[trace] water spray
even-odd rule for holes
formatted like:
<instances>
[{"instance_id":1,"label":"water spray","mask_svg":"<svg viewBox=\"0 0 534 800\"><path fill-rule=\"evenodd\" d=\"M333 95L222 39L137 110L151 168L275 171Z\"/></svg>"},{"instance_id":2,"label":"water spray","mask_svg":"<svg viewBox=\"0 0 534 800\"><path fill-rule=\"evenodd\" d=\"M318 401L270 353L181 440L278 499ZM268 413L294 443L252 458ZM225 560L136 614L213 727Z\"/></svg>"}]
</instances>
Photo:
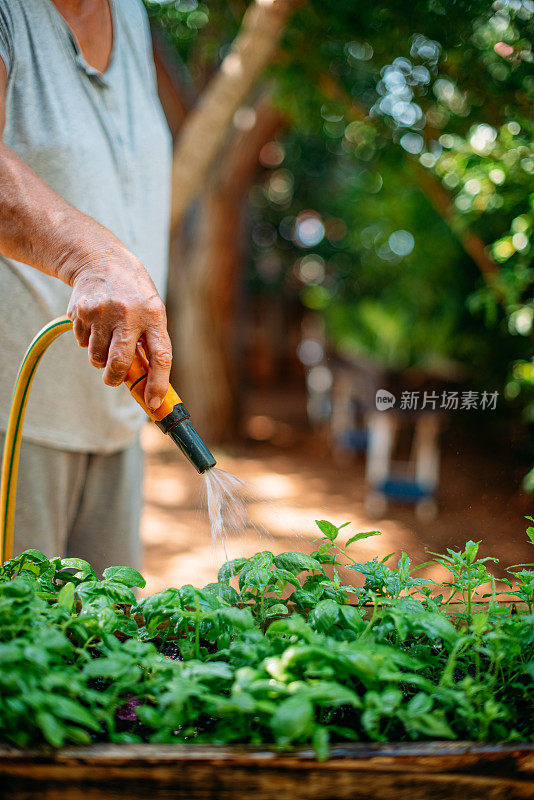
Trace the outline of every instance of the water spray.
<instances>
[{"instance_id":1,"label":"water spray","mask_svg":"<svg viewBox=\"0 0 534 800\"><path fill-rule=\"evenodd\" d=\"M12 557L16 488L23 423L30 389L37 367L46 350L57 337L73 327L72 321L66 316L51 321L35 337L25 354L15 384L5 437L0 486L0 564ZM131 366L124 381L134 398L153 422L172 439L200 474L206 473L215 466L215 459L191 423L189 414L181 399L170 384L161 407L153 411L144 403L144 393L150 367L142 348L138 346Z\"/></svg>"}]
</instances>

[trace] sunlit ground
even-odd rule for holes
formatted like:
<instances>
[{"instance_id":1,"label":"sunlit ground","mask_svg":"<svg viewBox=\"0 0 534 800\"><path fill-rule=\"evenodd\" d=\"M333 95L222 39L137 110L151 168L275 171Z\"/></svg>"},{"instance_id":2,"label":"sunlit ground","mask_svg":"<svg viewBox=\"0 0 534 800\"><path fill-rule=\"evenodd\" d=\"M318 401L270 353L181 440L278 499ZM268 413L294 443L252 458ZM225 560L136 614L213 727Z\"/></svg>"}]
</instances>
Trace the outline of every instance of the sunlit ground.
<instances>
[{"instance_id":1,"label":"sunlit ground","mask_svg":"<svg viewBox=\"0 0 534 800\"><path fill-rule=\"evenodd\" d=\"M445 457L439 498L440 512L436 520L427 524L417 521L411 507L392 506L381 519L370 519L364 508L363 463L357 460L344 468L336 464L326 450L312 443L280 449L267 445L254 445L228 453L215 453L221 468L238 476L250 485L251 498L249 513L252 525L269 533L262 536L251 526L240 535L230 537L226 545L229 558L245 556L264 549L279 552L296 549L310 552L315 546L311 541L317 534L314 519L328 519L337 524L351 521L340 537L346 539L359 530L381 530L381 536L367 539L355 546L353 556L362 561L405 549L417 565L429 560L427 551L459 546L469 539L483 539L483 554L499 556L503 566L534 560L534 550L524 537L526 505L524 496L518 495L487 462L480 466L453 453ZM212 542L203 496L202 480L169 440L151 425L146 427L143 438L147 459L142 537L145 549L144 574L147 579L146 593L186 583L200 587L213 580L225 556L221 542ZM439 577L434 568L430 576Z\"/></svg>"}]
</instances>

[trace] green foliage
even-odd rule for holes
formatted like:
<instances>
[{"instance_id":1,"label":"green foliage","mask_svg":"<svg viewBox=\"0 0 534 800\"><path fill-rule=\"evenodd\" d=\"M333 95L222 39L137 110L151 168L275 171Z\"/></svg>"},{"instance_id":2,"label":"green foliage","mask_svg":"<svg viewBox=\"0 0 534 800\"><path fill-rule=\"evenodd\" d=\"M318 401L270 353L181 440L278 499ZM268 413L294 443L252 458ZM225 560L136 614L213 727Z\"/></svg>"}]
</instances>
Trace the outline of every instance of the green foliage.
<instances>
[{"instance_id":1,"label":"green foliage","mask_svg":"<svg viewBox=\"0 0 534 800\"><path fill-rule=\"evenodd\" d=\"M7 562L0 571L0 739L16 746L86 744L92 741L143 742L273 743L280 747L311 742L319 758L327 758L329 741L460 739L499 741L534 740L534 570L523 564L509 569L511 579L499 582L486 570L491 557L479 558L479 543L468 542L462 552L450 549L432 560L451 576L440 584L419 577L404 552L394 567L388 555L359 563L348 550L376 532L363 532L343 539L341 526L318 520L317 549L310 555L294 551L276 556L266 551L222 565L218 581L200 590L188 585L136 600L130 589L145 583L139 573L126 567L109 567L100 582L88 563L73 559L48 559L35 549ZM356 586L341 580L340 570L363 577ZM534 542L534 526L526 532ZM482 612L476 602L487 601Z\"/></svg>"},{"instance_id":2,"label":"green foliage","mask_svg":"<svg viewBox=\"0 0 534 800\"><path fill-rule=\"evenodd\" d=\"M477 389L504 392L510 414L520 416L527 427L534 422L534 374L530 338L534 329L533 281L532 108L534 81L532 75L534 14L530 0L416 0L408 4L390 0L369 4L347 0L312 0L302 4L284 27L280 51L264 76L287 121L287 131L278 143L278 154L261 159L265 170L250 195L252 217L249 285L254 292L275 293L294 309L294 297L324 318L329 344L345 355L365 354L386 367L401 370L416 365L440 375L453 374L458 362L470 369ZM189 71L190 82L200 94L235 37L248 3L146 0L154 26L164 31ZM477 235L476 249L492 258L499 272L487 284L462 245L462 237ZM324 224L324 235L313 245L298 239L298 216L311 212ZM444 196L446 222L435 209L435 195L420 179L426 172ZM532 446L525 436L524 457L532 457ZM532 474L524 480L527 491L534 486Z\"/></svg>"},{"instance_id":3,"label":"green foliage","mask_svg":"<svg viewBox=\"0 0 534 800\"><path fill-rule=\"evenodd\" d=\"M444 6L434 3L400 4L386 1L376 4L335 3L308 3L289 25L285 39L286 59L273 67L278 101L294 122L289 133L281 142L284 157L251 195L258 221L255 262L260 283L298 292L304 305L324 316L329 343L348 355L366 354L385 366L401 370L416 364L431 371L455 361L477 370L471 379L481 388L503 392L512 414L520 413L527 427L534 421L534 378L530 338L534 332L532 178L534 167L531 112L534 89L531 66L534 11L528 2L464 3L460 14L448 6L455 25L443 25ZM312 210L323 221L325 234L315 246L303 244L294 233L300 213ZM496 274L486 282L460 244L475 234L479 252L495 262ZM525 438L525 455L532 457L532 447ZM532 475L524 481L527 490L534 485ZM433 206L441 206L444 221Z\"/></svg>"}]
</instances>

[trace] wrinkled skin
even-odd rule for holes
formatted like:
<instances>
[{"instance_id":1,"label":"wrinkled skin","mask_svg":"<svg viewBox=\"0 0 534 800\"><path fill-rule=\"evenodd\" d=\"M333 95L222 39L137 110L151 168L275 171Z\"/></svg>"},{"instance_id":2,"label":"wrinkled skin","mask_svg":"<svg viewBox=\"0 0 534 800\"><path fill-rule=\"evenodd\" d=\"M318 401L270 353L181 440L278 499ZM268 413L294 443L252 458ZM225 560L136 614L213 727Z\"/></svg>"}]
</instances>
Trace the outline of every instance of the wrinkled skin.
<instances>
[{"instance_id":1,"label":"wrinkled skin","mask_svg":"<svg viewBox=\"0 0 534 800\"><path fill-rule=\"evenodd\" d=\"M123 380L132 362L137 342L141 340L149 361L150 368L145 397L148 405L155 409L161 404L167 388L172 356L172 351L168 334L165 308L150 277L140 261L124 248L110 246L101 254L95 254L81 267L73 271L71 282L73 289L67 313L74 323L74 333L80 346L88 348L89 359L93 366L104 370L103 379L107 385L118 386Z\"/></svg>"},{"instance_id":2,"label":"wrinkled skin","mask_svg":"<svg viewBox=\"0 0 534 800\"><path fill-rule=\"evenodd\" d=\"M132 362L137 342L142 342L149 362L149 375L145 392L145 403L154 410L160 406L167 391L172 355L164 305L145 267L110 231L72 206L50 188L8 147L0 141L0 253L54 276L73 288L67 313L74 324L74 332L79 345L87 348L90 363L103 370L103 381L110 386L117 386L123 381ZM88 62L101 71L108 65L112 45L112 29L108 0L52 0L74 32ZM4 129L7 74L4 63L0 58L0 134Z\"/></svg>"}]
</instances>

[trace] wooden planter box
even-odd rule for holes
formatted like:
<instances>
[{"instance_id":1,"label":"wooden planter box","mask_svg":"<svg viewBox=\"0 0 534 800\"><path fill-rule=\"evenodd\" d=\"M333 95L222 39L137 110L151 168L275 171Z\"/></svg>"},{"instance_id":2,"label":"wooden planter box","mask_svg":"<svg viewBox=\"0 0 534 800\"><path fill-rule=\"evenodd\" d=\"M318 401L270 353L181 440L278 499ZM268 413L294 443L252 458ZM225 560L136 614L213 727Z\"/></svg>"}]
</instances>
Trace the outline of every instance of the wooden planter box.
<instances>
[{"instance_id":1,"label":"wooden planter box","mask_svg":"<svg viewBox=\"0 0 534 800\"><path fill-rule=\"evenodd\" d=\"M26 751L0 747L0 797L4 800L181 800L454 800L530 800L534 797L534 744L496 745L436 742L421 744L352 744L334 747L327 762L317 762L311 749L303 749L281 754L267 748L179 745L99 745L83 748L66 748L56 752Z\"/></svg>"}]
</instances>

